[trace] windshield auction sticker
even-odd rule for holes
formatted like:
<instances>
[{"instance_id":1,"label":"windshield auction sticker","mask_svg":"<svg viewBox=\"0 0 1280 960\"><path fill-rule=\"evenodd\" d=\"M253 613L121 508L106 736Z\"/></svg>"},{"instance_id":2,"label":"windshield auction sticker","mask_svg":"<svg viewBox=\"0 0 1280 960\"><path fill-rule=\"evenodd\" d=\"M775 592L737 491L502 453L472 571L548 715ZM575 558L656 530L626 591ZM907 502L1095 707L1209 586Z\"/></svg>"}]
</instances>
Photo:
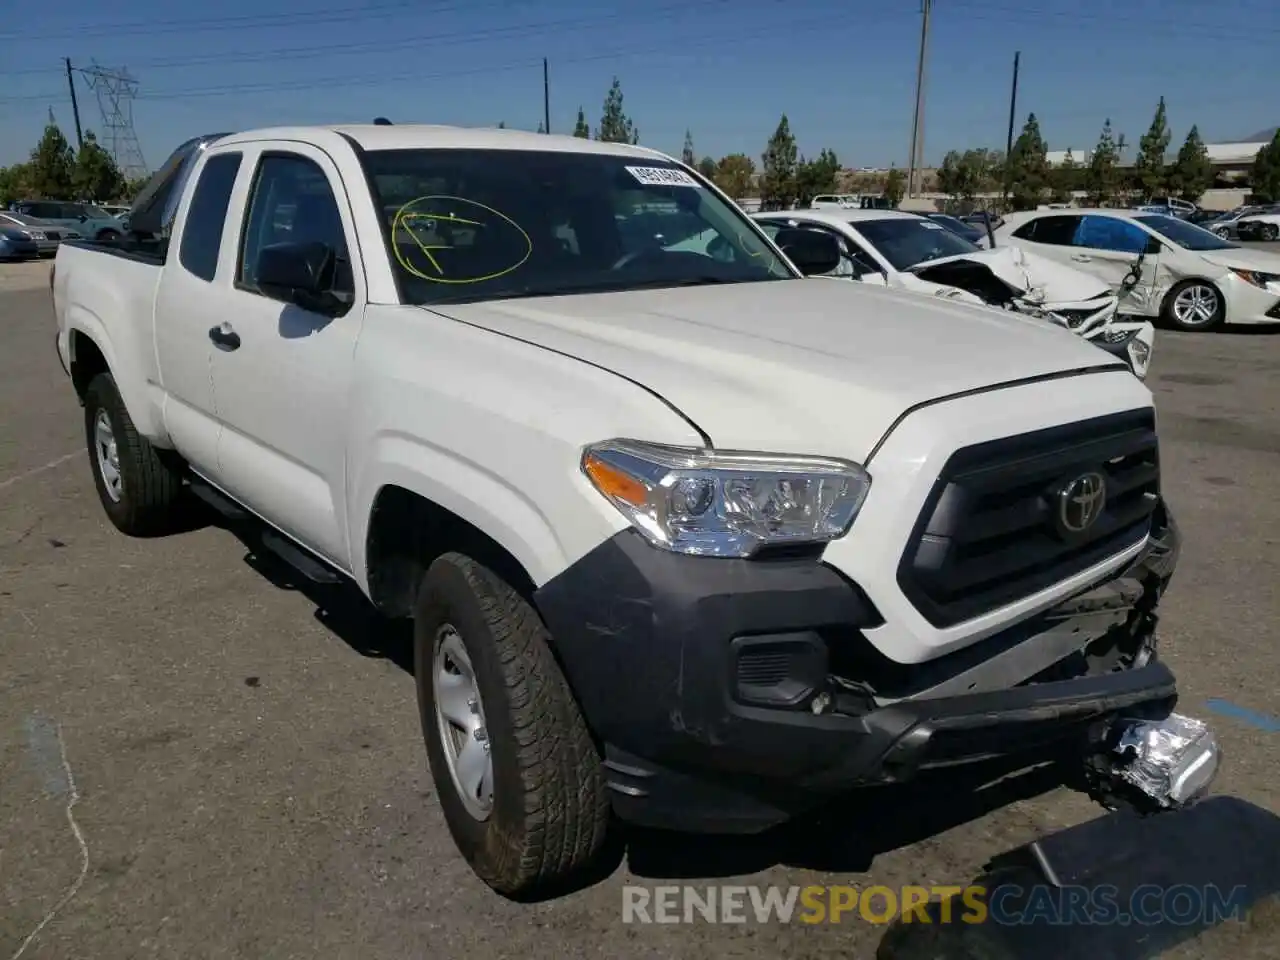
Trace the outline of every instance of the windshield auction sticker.
<instances>
[{"instance_id":1,"label":"windshield auction sticker","mask_svg":"<svg viewBox=\"0 0 1280 960\"><path fill-rule=\"evenodd\" d=\"M627 166L627 170L639 183L649 186L674 186L699 188L701 185L684 171L671 168Z\"/></svg>"}]
</instances>

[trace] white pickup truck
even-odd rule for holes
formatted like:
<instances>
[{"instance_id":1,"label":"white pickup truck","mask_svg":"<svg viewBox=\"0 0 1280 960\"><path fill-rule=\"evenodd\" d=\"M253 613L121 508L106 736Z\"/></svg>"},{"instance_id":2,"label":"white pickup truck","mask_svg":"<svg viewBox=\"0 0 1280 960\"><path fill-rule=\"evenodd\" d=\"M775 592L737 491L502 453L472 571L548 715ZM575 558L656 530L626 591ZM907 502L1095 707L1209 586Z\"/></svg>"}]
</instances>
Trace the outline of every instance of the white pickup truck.
<instances>
[{"instance_id":1,"label":"white pickup truck","mask_svg":"<svg viewBox=\"0 0 1280 960\"><path fill-rule=\"evenodd\" d=\"M1041 322L854 284L806 281L834 267L839 250L814 232L780 230L773 241L698 172L648 148L516 132L381 125L263 130L199 138L180 147L135 204L122 242L63 244L51 278L59 354L81 403L96 488L109 519L127 535L160 533L191 492L261 520L264 542L313 579L349 580L389 617L413 617L421 727L443 810L460 851L493 889L514 897L567 882L596 858L613 817L672 829L760 831L858 787L908 780L921 770L1001 756L1070 757L1098 793L1166 807L1202 794L1217 765L1212 737L1173 714L1175 679L1156 655L1155 606L1175 568L1179 536L1162 499L1153 396L1119 359ZM717 230L733 255L714 258L676 248L684 237Z\"/></svg>"}]
</instances>

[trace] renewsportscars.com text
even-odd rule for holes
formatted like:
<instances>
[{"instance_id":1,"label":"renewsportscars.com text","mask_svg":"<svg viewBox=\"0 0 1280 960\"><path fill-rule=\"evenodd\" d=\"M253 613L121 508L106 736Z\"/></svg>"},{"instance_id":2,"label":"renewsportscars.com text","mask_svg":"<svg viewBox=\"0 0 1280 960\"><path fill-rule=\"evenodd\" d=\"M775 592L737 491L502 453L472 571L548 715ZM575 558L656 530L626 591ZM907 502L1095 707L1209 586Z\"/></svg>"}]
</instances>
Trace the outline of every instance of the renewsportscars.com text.
<instances>
[{"instance_id":1,"label":"renewsportscars.com text","mask_svg":"<svg viewBox=\"0 0 1280 960\"><path fill-rule=\"evenodd\" d=\"M906 886L901 888L840 886L768 887L739 885L647 887L632 885L623 886L623 923L790 923L821 924L851 922L886 924L900 918L902 922L1021 925L1025 924L1070 925L1215 925L1230 919L1243 919L1250 898L1242 885L1226 891L1211 885L1140 886L1127 894L1110 885L1053 887L1005 885L993 889L982 886Z\"/></svg>"}]
</instances>

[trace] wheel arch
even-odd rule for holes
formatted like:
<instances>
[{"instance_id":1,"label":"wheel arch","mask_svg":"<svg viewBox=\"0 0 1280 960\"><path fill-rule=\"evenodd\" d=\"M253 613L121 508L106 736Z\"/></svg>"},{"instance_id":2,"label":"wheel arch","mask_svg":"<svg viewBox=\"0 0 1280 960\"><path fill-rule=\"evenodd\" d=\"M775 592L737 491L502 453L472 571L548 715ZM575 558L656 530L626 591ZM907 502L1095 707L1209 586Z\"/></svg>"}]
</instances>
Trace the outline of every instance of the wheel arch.
<instances>
[{"instance_id":1,"label":"wheel arch","mask_svg":"<svg viewBox=\"0 0 1280 960\"><path fill-rule=\"evenodd\" d=\"M364 541L364 576L368 597L380 611L393 618L410 616L424 574L433 561L445 553L456 552L464 554L491 569L526 599L531 599L536 586L534 578L517 554L474 522L416 490L398 483L389 483L380 487L372 501Z\"/></svg>"}]
</instances>

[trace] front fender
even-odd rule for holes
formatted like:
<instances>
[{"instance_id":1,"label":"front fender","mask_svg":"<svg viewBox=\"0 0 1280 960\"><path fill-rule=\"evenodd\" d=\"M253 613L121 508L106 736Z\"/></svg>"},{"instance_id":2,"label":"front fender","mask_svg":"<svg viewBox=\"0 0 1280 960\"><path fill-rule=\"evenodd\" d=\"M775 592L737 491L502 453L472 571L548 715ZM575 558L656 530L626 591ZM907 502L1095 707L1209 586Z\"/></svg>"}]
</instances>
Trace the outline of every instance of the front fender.
<instances>
[{"instance_id":1,"label":"front fender","mask_svg":"<svg viewBox=\"0 0 1280 960\"><path fill-rule=\"evenodd\" d=\"M367 547L370 520L377 497L386 487L401 487L453 513L497 542L518 560L536 587L542 585L591 549L629 525L619 512L609 507L580 475L565 475L553 496L561 501L552 505L540 504L511 479L417 439L402 435L383 435L370 446L370 458L362 468L352 516L352 574L367 593L369 586Z\"/></svg>"}]
</instances>

